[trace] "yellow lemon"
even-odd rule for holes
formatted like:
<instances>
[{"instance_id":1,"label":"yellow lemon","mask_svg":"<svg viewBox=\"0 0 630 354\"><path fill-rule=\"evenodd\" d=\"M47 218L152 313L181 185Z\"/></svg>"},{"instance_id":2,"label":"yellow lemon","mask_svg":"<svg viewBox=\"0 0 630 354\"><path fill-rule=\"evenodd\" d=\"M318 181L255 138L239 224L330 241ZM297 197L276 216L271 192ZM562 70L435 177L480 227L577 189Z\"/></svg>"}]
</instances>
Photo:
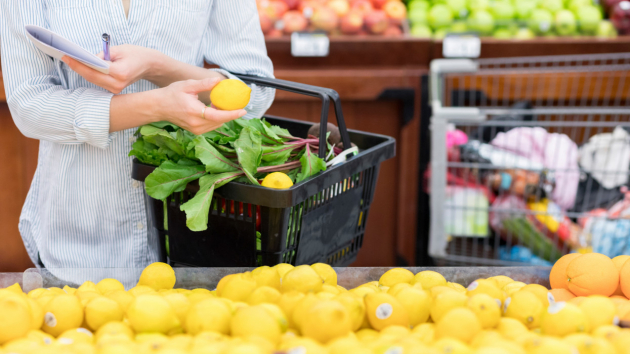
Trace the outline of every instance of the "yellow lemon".
<instances>
[{"instance_id":1,"label":"yellow lemon","mask_svg":"<svg viewBox=\"0 0 630 354\"><path fill-rule=\"evenodd\" d=\"M93 291L77 291L74 296L77 296L81 302L82 306L86 306L88 302L95 298L103 296L101 294Z\"/></svg>"},{"instance_id":2,"label":"yellow lemon","mask_svg":"<svg viewBox=\"0 0 630 354\"><path fill-rule=\"evenodd\" d=\"M98 330L100 327L108 322L115 321L120 321L123 319L124 313L120 306L116 301L106 297L101 296L90 300L85 307L85 321L90 329L94 331Z\"/></svg>"},{"instance_id":3,"label":"yellow lemon","mask_svg":"<svg viewBox=\"0 0 630 354\"><path fill-rule=\"evenodd\" d=\"M434 298L441 294L445 292L453 292L457 293L457 292L461 293L466 294L466 292L465 287L463 292L457 290L450 286L446 286L438 285L439 286L435 286L428 290L429 291L430 291L432 297ZM412 287L420 289L424 289L419 282Z\"/></svg>"},{"instance_id":4,"label":"yellow lemon","mask_svg":"<svg viewBox=\"0 0 630 354\"><path fill-rule=\"evenodd\" d=\"M131 339L135 336L130 326L120 321L116 322L113 322L109 322L102 326L96 331L95 336L95 340L98 341L102 337L106 335L122 335L127 337Z\"/></svg>"},{"instance_id":5,"label":"yellow lemon","mask_svg":"<svg viewBox=\"0 0 630 354\"><path fill-rule=\"evenodd\" d=\"M198 293L194 293L190 292L190 293L185 294L190 302L192 306L193 305L208 298L214 298L214 297L208 294Z\"/></svg>"},{"instance_id":6,"label":"yellow lemon","mask_svg":"<svg viewBox=\"0 0 630 354\"><path fill-rule=\"evenodd\" d=\"M504 339L502 335L496 330L492 330L484 329L474 336L469 345L473 348L478 348L491 345Z\"/></svg>"},{"instance_id":7,"label":"yellow lemon","mask_svg":"<svg viewBox=\"0 0 630 354\"><path fill-rule=\"evenodd\" d=\"M14 284L9 286L6 288L4 289L13 292L20 295L23 295L24 293L22 290L21 285L20 287L19 283L14 283Z\"/></svg>"},{"instance_id":8,"label":"yellow lemon","mask_svg":"<svg viewBox=\"0 0 630 354\"><path fill-rule=\"evenodd\" d=\"M279 325L281 329L281 333L285 333L288 329L288 320L286 314L282 311L280 307L275 304L264 303L259 305L258 305L265 309L268 313L272 315Z\"/></svg>"},{"instance_id":9,"label":"yellow lemon","mask_svg":"<svg viewBox=\"0 0 630 354\"><path fill-rule=\"evenodd\" d=\"M515 319L507 317L502 317L499 321L498 326L497 324L496 330L505 338L509 340L514 340L519 337L525 334L529 333L527 327L521 322Z\"/></svg>"},{"instance_id":10,"label":"yellow lemon","mask_svg":"<svg viewBox=\"0 0 630 354\"><path fill-rule=\"evenodd\" d=\"M272 172L267 175L263 180L261 184L264 187L274 189L287 189L293 186L293 183L291 179L287 174L280 172Z\"/></svg>"},{"instance_id":11,"label":"yellow lemon","mask_svg":"<svg viewBox=\"0 0 630 354\"><path fill-rule=\"evenodd\" d=\"M362 347L361 342L355 337L347 336L345 337L341 337L331 341L330 342L327 347L330 354L345 354L357 347Z\"/></svg>"},{"instance_id":12,"label":"yellow lemon","mask_svg":"<svg viewBox=\"0 0 630 354\"><path fill-rule=\"evenodd\" d=\"M583 332L588 332L589 326L587 318L583 311L575 305L564 302L558 302L549 306L542 316L540 326L542 333L554 336L563 336L574 333Z\"/></svg>"},{"instance_id":13,"label":"yellow lemon","mask_svg":"<svg viewBox=\"0 0 630 354\"><path fill-rule=\"evenodd\" d=\"M292 323L296 329L301 329L302 323L308 320L307 314L309 309L317 303L322 300L315 295L311 293L307 293L305 297L301 298L295 305L291 315Z\"/></svg>"},{"instance_id":14,"label":"yellow lemon","mask_svg":"<svg viewBox=\"0 0 630 354\"><path fill-rule=\"evenodd\" d=\"M43 324L44 316L43 307L33 299L24 296L24 298L28 304L31 315L31 329L35 330L40 329Z\"/></svg>"},{"instance_id":15,"label":"yellow lemon","mask_svg":"<svg viewBox=\"0 0 630 354\"><path fill-rule=\"evenodd\" d=\"M31 330L26 334L25 338L36 341L41 344L46 345L52 344L54 342L55 338L49 334L44 332L40 330Z\"/></svg>"},{"instance_id":16,"label":"yellow lemon","mask_svg":"<svg viewBox=\"0 0 630 354\"><path fill-rule=\"evenodd\" d=\"M173 268L168 264L160 262L155 262L146 267L142 272L137 285L143 285L151 287L155 290L166 289L173 289L176 281L176 277Z\"/></svg>"},{"instance_id":17,"label":"yellow lemon","mask_svg":"<svg viewBox=\"0 0 630 354\"><path fill-rule=\"evenodd\" d=\"M462 341L455 338L450 338L442 338L438 340L434 343L432 347L438 349L439 353L450 354L467 354L472 353L472 350Z\"/></svg>"},{"instance_id":18,"label":"yellow lemon","mask_svg":"<svg viewBox=\"0 0 630 354\"><path fill-rule=\"evenodd\" d=\"M0 347L0 350L4 349L3 353L36 354L40 353L43 349L48 347L42 345L39 340L35 340L24 338L19 338L5 343L4 348Z\"/></svg>"},{"instance_id":19,"label":"yellow lemon","mask_svg":"<svg viewBox=\"0 0 630 354\"><path fill-rule=\"evenodd\" d=\"M297 304L305 295L303 293L296 291L290 291L282 294L278 300L277 304L282 310L285 314L288 320L288 325L292 328L296 328L295 324L294 324L292 319L293 311Z\"/></svg>"},{"instance_id":20,"label":"yellow lemon","mask_svg":"<svg viewBox=\"0 0 630 354\"><path fill-rule=\"evenodd\" d=\"M592 332L593 337L604 338L602 339L610 340L614 335L620 331L619 327L615 325L603 325L594 329Z\"/></svg>"},{"instance_id":21,"label":"yellow lemon","mask_svg":"<svg viewBox=\"0 0 630 354\"><path fill-rule=\"evenodd\" d=\"M406 269L402 268L394 268L387 271L380 277L379 281L379 285L384 286L391 287L399 283L410 283L414 278L414 274L410 271Z\"/></svg>"},{"instance_id":22,"label":"yellow lemon","mask_svg":"<svg viewBox=\"0 0 630 354\"><path fill-rule=\"evenodd\" d=\"M250 295L256 288L257 285L255 280L253 279L251 275L241 274L237 274L227 280L221 289L217 288L217 295L221 297L229 299L235 301L241 301L245 302Z\"/></svg>"},{"instance_id":23,"label":"yellow lemon","mask_svg":"<svg viewBox=\"0 0 630 354\"><path fill-rule=\"evenodd\" d=\"M628 353L628 348L630 348L630 332L628 331L620 331L620 332L616 334L609 340L617 350L617 353L622 353L624 354Z\"/></svg>"},{"instance_id":24,"label":"yellow lemon","mask_svg":"<svg viewBox=\"0 0 630 354\"><path fill-rule=\"evenodd\" d=\"M364 299L365 301L366 312L369 323L371 327L377 330L381 330L386 327L392 325L396 325L409 326L409 318L405 309L395 297L385 293L372 293L366 295Z\"/></svg>"},{"instance_id":25,"label":"yellow lemon","mask_svg":"<svg viewBox=\"0 0 630 354\"><path fill-rule=\"evenodd\" d=\"M531 329L539 327L541 318L545 309L539 298L531 292L525 291L518 291L513 293L511 297L507 298L504 305L504 316L516 319Z\"/></svg>"},{"instance_id":26,"label":"yellow lemon","mask_svg":"<svg viewBox=\"0 0 630 354\"><path fill-rule=\"evenodd\" d=\"M76 293L77 289L75 288L73 288L67 285L66 285L61 289L63 290L68 294L72 295Z\"/></svg>"},{"instance_id":27,"label":"yellow lemon","mask_svg":"<svg viewBox=\"0 0 630 354\"><path fill-rule=\"evenodd\" d=\"M417 338L425 344L430 346L434 342L435 338L435 324L431 323L424 323L417 326L413 327L411 335Z\"/></svg>"},{"instance_id":28,"label":"yellow lemon","mask_svg":"<svg viewBox=\"0 0 630 354\"><path fill-rule=\"evenodd\" d=\"M163 333L167 333L180 325L180 323L174 311L169 302L159 295L146 294L136 297L127 310L127 318L132 329L137 333L150 332Z\"/></svg>"},{"instance_id":29,"label":"yellow lemon","mask_svg":"<svg viewBox=\"0 0 630 354\"><path fill-rule=\"evenodd\" d=\"M281 288L283 292L294 290L302 292L319 292L322 288L323 280L309 265L300 265L286 273L282 279Z\"/></svg>"},{"instance_id":30,"label":"yellow lemon","mask_svg":"<svg viewBox=\"0 0 630 354\"><path fill-rule=\"evenodd\" d=\"M165 300L167 300L173 309L181 324L185 324L186 317L191 307L191 303L189 299L184 294L178 293L171 293L163 296Z\"/></svg>"},{"instance_id":31,"label":"yellow lemon","mask_svg":"<svg viewBox=\"0 0 630 354\"><path fill-rule=\"evenodd\" d=\"M559 339L554 338L550 337L545 337L538 340L533 343L533 345L528 348L528 354L546 354L550 353L557 354L575 354L577 350L574 346Z\"/></svg>"},{"instance_id":32,"label":"yellow lemon","mask_svg":"<svg viewBox=\"0 0 630 354\"><path fill-rule=\"evenodd\" d=\"M331 293L322 291L319 292L315 295L322 300L330 300L336 297L336 294Z\"/></svg>"},{"instance_id":33,"label":"yellow lemon","mask_svg":"<svg viewBox=\"0 0 630 354\"><path fill-rule=\"evenodd\" d=\"M327 285L329 284L324 284L323 283L321 292L325 292L337 295L341 292L340 291L337 287L338 286Z\"/></svg>"},{"instance_id":34,"label":"yellow lemon","mask_svg":"<svg viewBox=\"0 0 630 354\"><path fill-rule=\"evenodd\" d=\"M567 336L563 338L563 341L568 343L577 348L580 354L586 354L590 353L597 354L616 354L616 351L613 345L606 340L599 338L592 337L585 334L582 333L578 334L572 334Z\"/></svg>"},{"instance_id":35,"label":"yellow lemon","mask_svg":"<svg viewBox=\"0 0 630 354\"><path fill-rule=\"evenodd\" d=\"M467 308L455 308L445 314L436 324L436 338L450 337L458 339L468 344L482 329L481 323L473 311Z\"/></svg>"},{"instance_id":36,"label":"yellow lemon","mask_svg":"<svg viewBox=\"0 0 630 354\"><path fill-rule=\"evenodd\" d=\"M285 263L281 263L271 267L275 269L277 269L276 270L282 279L284 276L284 275L294 268L294 266L290 264Z\"/></svg>"},{"instance_id":37,"label":"yellow lemon","mask_svg":"<svg viewBox=\"0 0 630 354\"><path fill-rule=\"evenodd\" d=\"M274 317L262 306L251 306L249 307L240 309L235 313L230 324L231 335L238 337L245 337L251 335L258 335L274 343L278 343L281 333L281 327Z\"/></svg>"},{"instance_id":38,"label":"yellow lemon","mask_svg":"<svg viewBox=\"0 0 630 354\"><path fill-rule=\"evenodd\" d=\"M367 342L371 341L377 338L379 334L379 332L375 331L375 330L367 328L363 329L360 329L360 330L356 332L356 336L359 341L364 343Z\"/></svg>"},{"instance_id":39,"label":"yellow lemon","mask_svg":"<svg viewBox=\"0 0 630 354\"><path fill-rule=\"evenodd\" d=\"M497 299L501 301L502 304L505 299L505 293L495 285L497 283L491 280L484 279L480 279L471 283L467 288L467 295L471 296L482 293L488 295L494 299Z\"/></svg>"},{"instance_id":40,"label":"yellow lemon","mask_svg":"<svg viewBox=\"0 0 630 354\"><path fill-rule=\"evenodd\" d=\"M501 290L505 291L508 296L511 296L511 294L521 289L525 286L528 284L526 284L518 281L514 281L503 286Z\"/></svg>"},{"instance_id":41,"label":"yellow lemon","mask_svg":"<svg viewBox=\"0 0 630 354\"><path fill-rule=\"evenodd\" d=\"M323 280L325 285L337 286L337 275L333 268L330 265L322 263L316 263L310 266Z\"/></svg>"},{"instance_id":42,"label":"yellow lemon","mask_svg":"<svg viewBox=\"0 0 630 354\"><path fill-rule=\"evenodd\" d=\"M468 300L468 296L455 291L450 292L445 292L435 297L432 305L430 311L430 315L433 321L437 323L446 313L455 308L461 307L465 307Z\"/></svg>"},{"instance_id":43,"label":"yellow lemon","mask_svg":"<svg viewBox=\"0 0 630 354\"><path fill-rule=\"evenodd\" d=\"M82 285L78 287L76 291L77 293L84 292L94 292L98 294L102 294L101 293L97 287L96 284L91 281L87 281L82 284Z\"/></svg>"},{"instance_id":44,"label":"yellow lemon","mask_svg":"<svg viewBox=\"0 0 630 354\"><path fill-rule=\"evenodd\" d=\"M275 288L267 286L262 286L257 288L251 293L247 299L247 303L250 305L256 305L264 303L277 303L282 294Z\"/></svg>"},{"instance_id":45,"label":"yellow lemon","mask_svg":"<svg viewBox=\"0 0 630 354\"><path fill-rule=\"evenodd\" d=\"M502 275L498 275L500 276L495 276L487 278L488 280L492 280L495 281L496 284L499 289L501 289L506 285L515 281L509 277Z\"/></svg>"},{"instance_id":46,"label":"yellow lemon","mask_svg":"<svg viewBox=\"0 0 630 354\"><path fill-rule=\"evenodd\" d=\"M224 334L229 334L230 322L232 315L228 306L221 300L214 298L208 298L192 305L186 317L185 328L188 333L194 335L198 334L204 331L213 331Z\"/></svg>"},{"instance_id":47,"label":"yellow lemon","mask_svg":"<svg viewBox=\"0 0 630 354\"><path fill-rule=\"evenodd\" d=\"M123 290L118 290L116 291L109 292L109 293L105 296L117 302L125 313L129 306L133 301L134 300L134 296Z\"/></svg>"},{"instance_id":48,"label":"yellow lemon","mask_svg":"<svg viewBox=\"0 0 630 354\"><path fill-rule=\"evenodd\" d=\"M9 341L25 336L32 328L31 320L32 318L27 305L23 302L17 299L18 295L13 296L8 296L0 299L0 345L7 343Z\"/></svg>"},{"instance_id":49,"label":"yellow lemon","mask_svg":"<svg viewBox=\"0 0 630 354\"><path fill-rule=\"evenodd\" d=\"M363 321L365 317L365 306L363 300L355 296L348 293L342 293L335 298L335 300L342 304L346 309L351 318L352 326L352 330L356 331L360 328Z\"/></svg>"},{"instance_id":50,"label":"yellow lemon","mask_svg":"<svg viewBox=\"0 0 630 354\"><path fill-rule=\"evenodd\" d=\"M615 305L608 297L600 296L589 296L581 302L578 306L585 314L592 330L604 325L613 325L616 320L617 309Z\"/></svg>"},{"instance_id":51,"label":"yellow lemon","mask_svg":"<svg viewBox=\"0 0 630 354\"><path fill-rule=\"evenodd\" d=\"M48 291L47 289L43 288L36 288L38 289L34 289L28 292L27 296L30 298L35 299L39 297L41 295Z\"/></svg>"},{"instance_id":52,"label":"yellow lemon","mask_svg":"<svg viewBox=\"0 0 630 354\"><path fill-rule=\"evenodd\" d=\"M527 291L531 292L538 297L542 304L546 307L549 305L548 295L548 291L549 292L547 288L541 285L537 284L529 284L527 285L522 287L519 291Z\"/></svg>"},{"instance_id":53,"label":"yellow lemon","mask_svg":"<svg viewBox=\"0 0 630 354\"><path fill-rule=\"evenodd\" d=\"M352 332L352 320L346 308L340 303L336 301L321 301L317 303L308 310L306 315L309 319L301 324L301 331L304 336L312 338L322 343L327 343L333 339L347 335Z\"/></svg>"},{"instance_id":54,"label":"yellow lemon","mask_svg":"<svg viewBox=\"0 0 630 354\"><path fill-rule=\"evenodd\" d=\"M314 340L310 338L305 338L297 337L285 342L281 343L277 348L280 352L293 353L320 354L327 354L328 350L321 344Z\"/></svg>"},{"instance_id":55,"label":"yellow lemon","mask_svg":"<svg viewBox=\"0 0 630 354\"><path fill-rule=\"evenodd\" d=\"M399 283L391 287L387 290L387 293L393 296L397 296L395 295L401 290L405 288L412 288L412 286L408 283Z\"/></svg>"},{"instance_id":56,"label":"yellow lemon","mask_svg":"<svg viewBox=\"0 0 630 354\"><path fill-rule=\"evenodd\" d=\"M429 290L435 286L446 286L447 282L445 278L440 274L434 271L421 271L415 275L411 283L412 285L420 283L425 290Z\"/></svg>"},{"instance_id":57,"label":"yellow lemon","mask_svg":"<svg viewBox=\"0 0 630 354\"><path fill-rule=\"evenodd\" d=\"M134 287L130 289L129 289L128 293L134 297L137 297L141 295L150 294L154 294L158 293L151 287L146 285L138 285Z\"/></svg>"},{"instance_id":58,"label":"yellow lemon","mask_svg":"<svg viewBox=\"0 0 630 354\"><path fill-rule=\"evenodd\" d=\"M48 302L49 302L54 298L58 296L58 295L51 292L49 293L47 293L43 294L34 300L43 308Z\"/></svg>"},{"instance_id":59,"label":"yellow lemon","mask_svg":"<svg viewBox=\"0 0 630 354\"><path fill-rule=\"evenodd\" d=\"M480 321L482 328L487 329L496 327L501 317L501 311L500 302L486 294L477 294L470 297L467 302L467 307L474 312Z\"/></svg>"},{"instance_id":60,"label":"yellow lemon","mask_svg":"<svg viewBox=\"0 0 630 354\"><path fill-rule=\"evenodd\" d=\"M372 293L376 292L373 288L369 287L358 287L348 291L361 298L365 297L368 293Z\"/></svg>"},{"instance_id":61,"label":"yellow lemon","mask_svg":"<svg viewBox=\"0 0 630 354\"><path fill-rule=\"evenodd\" d=\"M163 349L170 349L183 350L187 354L193 343L193 336L186 334L178 334L170 337L169 341L163 345Z\"/></svg>"},{"instance_id":62,"label":"yellow lemon","mask_svg":"<svg viewBox=\"0 0 630 354\"><path fill-rule=\"evenodd\" d=\"M268 286L280 290L280 275L277 270L268 266L263 266L255 269L251 272L252 276L256 283L258 287L264 286Z\"/></svg>"},{"instance_id":63,"label":"yellow lemon","mask_svg":"<svg viewBox=\"0 0 630 354\"><path fill-rule=\"evenodd\" d=\"M244 109L249 104L251 92L251 88L241 81L236 79L226 79L218 83L210 92L210 99L213 105L219 109L229 111L233 110Z\"/></svg>"},{"instance_id":64,"label":"yellow lemon","mask_svg":"<svg viewBox=\"0 0 630 354\"><path fill-rule=\"evenodd\" d=\"M81 327L84 317L84 312L83 307L78 297L65 294L67 295L59 295L50 300L44 307L44 323L42 327L43 331L52 335L57 336L69 329Z\"/></svg>"},{"instance_id":65,"label":"yellow lemon","mask_svg":"<svg viewBox=\"0 0 630 354\"><path fill-rule=\"evenodd\" d=\"M88 330L84 328L73 328L75 329L70 329L64 332L57 338L57 342L64 345L68 345L73 344L79 342L91 344L93 343L94 339L93 333Z\"/></svg>"},{"instance_id":66,"label":"yellow lemon","mask_svg":"<svg viewBox=\"0 0 630 354\"><path fill-rule=\"evenodd\" d=\"M446 286L451 288L461 293L467 294L467 288L462 285L457 283L449 282L448 282Z\"/></svg>"},{"instance_id":67,"label":"yellow lemon","mask_svg":"<svg viewBox=\"0 0 630 354\"><path fill-rule=\"evenodd\" d=\"M427 321L429 317L431 307L433 300L428 291L418 289L409 287L401 290L394 296L398 301L406 310L409 320L409 324L412 326L416 326Z\"/></svg>"},{"instance_id":68,"label":"yellow lemon","mask_svg":"<svg viewBox=\"0 0 630 354\"><path fill-rule=\"evenodd\" d=\"M107 278L100 281L96 284L96 288L98 289L101 294L106 294L111 291L120 290L125 290L124 285L119 281L115 279Z\"/></svg>"}]
</instances>

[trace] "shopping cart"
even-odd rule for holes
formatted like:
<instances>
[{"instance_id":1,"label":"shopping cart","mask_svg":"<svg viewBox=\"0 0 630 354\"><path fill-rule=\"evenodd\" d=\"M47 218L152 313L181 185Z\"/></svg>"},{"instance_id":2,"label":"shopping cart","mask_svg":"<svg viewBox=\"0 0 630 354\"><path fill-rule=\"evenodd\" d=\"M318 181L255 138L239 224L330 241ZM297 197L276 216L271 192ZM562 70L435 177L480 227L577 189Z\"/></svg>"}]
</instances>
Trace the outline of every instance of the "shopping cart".
<instances>
[{"instance_id":1,"label":"shopping cart","mask_svg":"<svg viewBox=\"0 0 630 354\"><path fill-rule=\"evenodd\" d=\"M507 265L530 264L549 265L562 255L573 251L584 252L595 251L614 256L630 252L630 195L627 191L630 157L630 53L617 54L537 57L474 60L460 59L434 60L431 64L430 90L432 114L430 167L427 171L425 189L430 196L429 254L438 265Z\"/></svg>"}]
</instances>

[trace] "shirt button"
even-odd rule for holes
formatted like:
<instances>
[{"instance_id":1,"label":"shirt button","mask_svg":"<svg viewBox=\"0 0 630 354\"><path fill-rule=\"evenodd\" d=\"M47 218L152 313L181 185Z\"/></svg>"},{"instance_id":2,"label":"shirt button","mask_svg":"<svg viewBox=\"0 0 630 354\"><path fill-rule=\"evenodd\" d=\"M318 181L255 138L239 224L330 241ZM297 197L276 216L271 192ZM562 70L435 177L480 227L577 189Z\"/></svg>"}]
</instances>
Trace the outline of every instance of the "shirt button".
<instances>
[{"instance_id":1,"label":"shirt button","mask_svg":"<svg viewBox=\"0 0 630 354\"><path fill-rule=\"evenodd\" d=\"M137 228L138 230L142 230L144 227L144 225L140 222L137 223Z\"/></svg>"},{"instance_id":2,"label":"shirt button","mask_svg":"<svg viewBox=\"0 0 630 354\"><path fill-rule=\"evenodd\" d=\"M140 185L138 181L137 180L133 180L132 184L133 188L139 188L139 184Z\"/></svg>"}]
</instances>

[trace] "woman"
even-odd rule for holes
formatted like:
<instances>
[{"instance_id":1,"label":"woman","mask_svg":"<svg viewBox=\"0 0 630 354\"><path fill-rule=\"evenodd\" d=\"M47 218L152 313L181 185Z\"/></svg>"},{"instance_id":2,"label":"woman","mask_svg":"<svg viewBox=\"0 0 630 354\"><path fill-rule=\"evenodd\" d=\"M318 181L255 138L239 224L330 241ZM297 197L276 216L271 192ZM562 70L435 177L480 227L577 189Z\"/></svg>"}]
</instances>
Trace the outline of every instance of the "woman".
<instances>
[{"instance_id":1,"label":"woman","mask_svg":"<svg viewBox=\"0 0 630 354\"><path fill-rule=\"evenodd\" d=\"M219 111L209 107L209 91L222 79L235 78L230 72L272 77L274 68L267 54L254 0L27 0L0 2L0 33L3 74L8 104L16 126L28 137L40 140L38 166L20 218L19 229L29 255L35 264L49 268L141 268L157 260L157 233L153 228L146 209L143 185L130 178L131 158L127 156L133 143L135 128L156 121L168 121L197 134L202 134L238 117L260 117L272 103L274 90L252 86L252 98L246 110ZM96 54L102 49L101 34L108 33L112 38L110 75L102 74L67 57L60 61L43 54L26 37L24 27L29 23L50 29ZM203 69L204 60L223 69Z\"/></svg>"}]
</instances>

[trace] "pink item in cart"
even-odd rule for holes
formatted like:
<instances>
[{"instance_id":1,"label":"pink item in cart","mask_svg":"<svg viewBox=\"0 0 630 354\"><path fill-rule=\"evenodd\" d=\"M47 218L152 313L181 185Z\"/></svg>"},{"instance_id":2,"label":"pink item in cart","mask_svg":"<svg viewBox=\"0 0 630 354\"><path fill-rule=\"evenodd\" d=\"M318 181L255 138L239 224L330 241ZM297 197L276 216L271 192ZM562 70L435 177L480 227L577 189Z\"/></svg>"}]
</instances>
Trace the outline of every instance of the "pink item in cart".
<instances>
[{"instance_id":1,"label":"pink item in cart","mask_svg":"<svg viewBox=\"0 0 630 354\"><path fill-rule=\"evenodd\" d=\"M446 147L449 148L460 145L466 144L468 141L468 136L463 131L459 130L455 130L447 131L446 136Z\"/></svg>"}]
</instances>

